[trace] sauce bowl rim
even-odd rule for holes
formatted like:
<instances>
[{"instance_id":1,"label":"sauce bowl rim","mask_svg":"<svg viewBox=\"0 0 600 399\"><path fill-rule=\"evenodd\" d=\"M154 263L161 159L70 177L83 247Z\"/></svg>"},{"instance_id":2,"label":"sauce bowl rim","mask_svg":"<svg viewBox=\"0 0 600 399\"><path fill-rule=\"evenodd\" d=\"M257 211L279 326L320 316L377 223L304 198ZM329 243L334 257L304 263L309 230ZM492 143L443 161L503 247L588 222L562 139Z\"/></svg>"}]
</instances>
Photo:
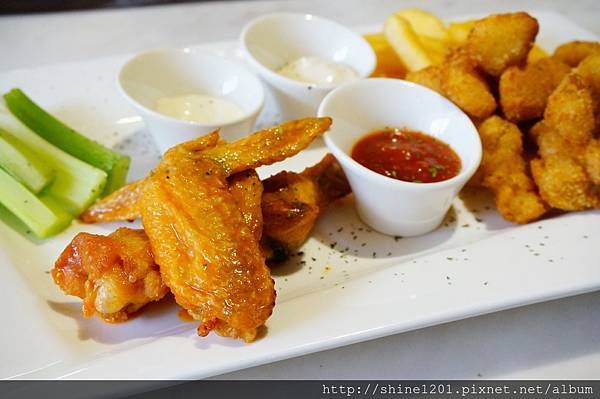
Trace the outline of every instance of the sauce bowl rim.
<instances>
[{"instance_id":1,"label":"sauce bowl rim","mask_svg":"<svg viewBox=\"0 0 600 399\"><path fill-rule=\"evenodd\" d=\"M352 86L370 84L375 81L387 84L393 84L399 87L421 90L428 95L432 95L438 99L442 99L453 111L457 111L457 116L464 121L474 141L476 152L472 161L465 165L465 160L455 148L444 140L425 131L420 132L441 141L449 146L461 160L461 168L458 174L448 179L439 182L423 183L410 182L389 177L378 173L364 166L355 160L345 151L340 148L327 131L323 138L328 148L338 160L353 168L358 173L368 179L372 179L381 184L394 184L401 187L426 191L433 190L459 184L471 178L479 167L482 159L482 145L477 129L471 120L458 106L440 94L429 88L406 80L389 78L369 78L358 81L350 82L335 89L325 96L318 109L318 116L332 116L335 124L335 115L327 115L326 109L330 102L344 90L348 90ZM367 130L360 138L369 133Z\"/></svg>"}]
</instances>

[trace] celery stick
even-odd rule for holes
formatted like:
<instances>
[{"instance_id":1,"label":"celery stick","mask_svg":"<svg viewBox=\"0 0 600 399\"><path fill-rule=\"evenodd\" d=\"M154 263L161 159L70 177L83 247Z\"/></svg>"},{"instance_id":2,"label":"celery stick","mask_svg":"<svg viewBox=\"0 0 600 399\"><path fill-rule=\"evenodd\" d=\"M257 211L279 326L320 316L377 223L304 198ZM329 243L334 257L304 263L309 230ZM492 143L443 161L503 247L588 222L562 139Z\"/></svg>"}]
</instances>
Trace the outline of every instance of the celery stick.
<instances>
[{"instance_id":1,"label":"celery stick","mask_svg":"<svg viewBox=\"0 0 600 399\"><path fill-rule=\"evenodd\" d=\"M42 109L19 89L14 89L4 95L8 107L12 113L33 131L55 146L81 160L106 172L108 178L103 194L106 195L119 188L125 184L130 162L129 157L107 148L72 129Z\"/></svg>"},{"instance_id":2,"label":"celery stick","mask_svg":"<svg viewBox=\"0 0 600 399\"><path fill-rule=\"evenodd\" d=\"M4 130L0 129L0 166L7 172L34 193L37 194L51 182L54 176L54 170L40 160L34 152L33 152L18 139Z\"/></svg>"},{"instance_id":3,"label":"celery stick","mask_svg":"<svg viewBox=\"0 0 600 399\"><path fill-rule=\"evenodd\" d=\"M106 183L106 172L96 168L62 151L49 143L22 124L6 107L3 101L0 101L0 128L10 132L28 147L32 151L37 154L40 160L55 170L55 179L44 191L52 195L63 203L66 209L73 214L78 215L95 201L101 193Z\"/></svg>"},{"instance_id":4,"label":"celery stick","mask_svg":"<svg viewBox=\"0 0 600 399\"><path fill-rule=\"evenodd\" d=\"M59 209L52 209L44 203L44 201L38 198L26 188L2 169L0 169L0 186L3 190L0 194L0 202L26 225L30 228L33 233L40 238L45 238L57 233L67 227L70 223L72 219L71 215Z\"/></svg>"}]
</instances>

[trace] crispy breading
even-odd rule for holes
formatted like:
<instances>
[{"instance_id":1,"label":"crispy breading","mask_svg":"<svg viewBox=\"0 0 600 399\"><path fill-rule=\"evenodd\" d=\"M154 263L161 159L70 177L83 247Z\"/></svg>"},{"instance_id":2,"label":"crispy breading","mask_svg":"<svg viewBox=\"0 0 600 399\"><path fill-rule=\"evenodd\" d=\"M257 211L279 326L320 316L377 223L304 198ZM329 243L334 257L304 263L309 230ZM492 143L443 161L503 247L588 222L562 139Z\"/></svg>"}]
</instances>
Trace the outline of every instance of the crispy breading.
<instances>
[{"instance_id":1,"label":"crispy breading","mask_svg":"<svg viewBox=\"0 0 600 399\"><path fill-rule=\"evenodd\" d=\"M547 125L552 127L563 139L574 144L584 145L591 139L595 126L593 103L591 92L588 86L582 77L574 73L566 76L549 98L547 107L544 113L544 120Z\"/></svg>"},{"instance_id":2,"label":"crispy breading","mask_svg":"<svg viewBox=\"0 0 600 399\"><path fill-rule=\"evenodd\" d=\"M528 129L527 133L532 142L537 143L540 136L541 137L543 133L543 131L548 128L547 127L544 123L543 119L541 120L540 120L534 124Z\"/></svg>"},{"instance_id":3,"label":"crispy breading","mask_svg":"<svg viewBox=\"0 0 600 399\"><path fill-rule=\"evenodd\" d=\"M600 43L591 41L572 41L563 44L556 48L553 54L553 56L561 60L572 67L576 67L583 59L592 54L600 54Z\"/></svg>"},{"instance_id":4,"label":"crispy breading","mask_svg":"<svg viewBox=\"0 0 600 399\"><path fill-rule=\"evenodd\" d=\"M570 70L569 66L557 59L549 57L527 65L524 69L515 66L507 68L502 74L499 82L499 90L500 104L505 117L510 121L515 122L525 121L541 117L544 112L548 98L564 77Z\"/></svg>"},{"instance_id":5,"label":"crispy breading","mask_svg":"<svg viewBox=\"0 0 600 399\"><path fill-rule=\"evenodd\" d=\"M479 173L483 186L488 188L494 193L496 205L499 211L505 219L518 223L526 223L539 218L546 212L547 208L537 193L532 180L527 174L525 161L522 156L523 148L521 132L517 126L497 116L492 116L479 125L478 130L481 138L483 149L483 155Z\"/></svg>"},{"instance_id":6,"label":"crispy breading","mask_svg":"<svg viewBox=\"0 0 600 399\"><path fill-rule=\"evenodd\" d=\"M442 78L441 85L444 95L470 116L474 118L483 119L491 115L496 110L496 101L487 83L484 78L477 70L474 66L471 59L462 51L455 51L448 57L446 62L442 67Z\"/></svg>"},{"instance_id":7,"label":"crispy breading","mask_svg":"<svg viewBox=\"0 0 600 399\"><path fill-rule=\"evenodd\" d=\"M477 21L468 36L466 45L478 65L487 73L492 76L499 76L507 67L524 65L535 40L539 27L537 20L525 12L512 13L492 15Z\"/></svg>"},{"instance_id":8,"label":"crispy breading","mask_svg":"<svg viewBox=\"0 0 600 399\"><path fill-rule=\"evenodd\" d=\"M126 228L121 228L107 236L79 233L63 251L52 269L52 276L55 282L66 294L77 296L83 299L83 314L89 318L95 313L108 322L118 322L127 320L131 314L150 302L160 300L168 293L168 289L161 279L158 266L154 261L147 236L143 230L134 230Z\"/></svg>"},{"instance_id":9,"label":"crispy breading","mask_svg":"<svg viewBox=\"0 0 600 399\"><path fill-rule=\"evenodd\" d=\"M432 66L427 67L420 70L406 73L405 81L406 80L422 85L431 89L443 95L442 86L442 74L443 66L436 66L432 65Z\"/></svg>"},{"instance_id":10,"label":"crispy breading","mask_svg":"<svg viewBox=\"0 0 600 399\"><path fill-rule=\"evenodd\" d=\"M578 75L582 77L589 86L592 95L596 126L595 133L596 135L600 134L600 53L587 56L584 60L580 62L575 71Z\"/></svg>"},{"instance_id":11,"label":"crispy breading","mask_svg":"<svg viewBox=\"0 0 600 399\"><path fill-rule=\"evenodd\" d=\"M600 207L600 191L597 184L598 163L597 142L592 138L595 127L592 96L590 88L582 77L575 73L568 74L549 98L543 122L536 130L538 136L539 158L531 161L532 174L542 197L552 207L568 211Z\"/></svg>"},{"instance_id":12,"label":"crispy breading","mask_svg":"<svg viewBox=\"0 0 600 399\"><path fill-rule=\"evenodd\" d=\"M531 167L532 173L540 191L542 198L549 204L555 208L568 211L573 211L600 207L600 202L599 197L595 188L590 182L589 178L582 165L572 158L559 155L554 155L539 159L531 160Z\"/></svg>"},{"instance_id":13,"label":"crispy breading","mask_svg":"<svg viewBox=\"0 0 600 399\"><path fill-rule=\"evenodd\" d=\"M584 155L584 163L586 171L592 182L597 185L600 185L600 139L592 139L586 147Z\"/></svg>"}]
</instances>

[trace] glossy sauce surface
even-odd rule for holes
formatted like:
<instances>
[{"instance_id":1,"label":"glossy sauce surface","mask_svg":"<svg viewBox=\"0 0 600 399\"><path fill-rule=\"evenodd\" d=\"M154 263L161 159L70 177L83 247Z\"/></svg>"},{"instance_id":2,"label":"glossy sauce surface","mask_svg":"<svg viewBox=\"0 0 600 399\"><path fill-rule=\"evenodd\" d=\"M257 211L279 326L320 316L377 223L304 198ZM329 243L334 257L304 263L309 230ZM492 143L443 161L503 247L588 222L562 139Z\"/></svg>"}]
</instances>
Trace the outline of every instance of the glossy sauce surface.
<instances>
[{"instance_id":1,"label":"glossy sauce surface","mask_svg":"<svg viewBox=\"0 0 600 399\"><path fill-rule=\"evenodd\" d=\"M386 128L371 132L360 139L354 146L351 153L351 157L362 165L382 175L404 181L419 183L431 183L447 180L457 175L461 168L461 160L449 145L431 136L418 132L405 129Z\"/></svg>"},{"instance_id":2,"label":"glossy sauce surface","mask_svg":"<svg viewBox=\"0 0 600 399\"><path fill-rule=\"evenodd\" d=\"M155 109L161 114L185 121L189 121L201 123L216 124L225 123L239 118L243 116L243 110L236 104L223 98L206 95L191 94L187 95L170 97L162 97L157 101Z\"/></svg>"},{"instance_id":3,"label":"glossy sauce surface","mask_svg":"<svg viewBox=\"0 0 600 399\"><path fill-rule=\"evenodd\" d=\"M358 75L354 69L344 64L328 60L319 57L312 56L308 57L301 57L287 64L277 71L281 75L301 82L317 84L338 84L357 79Z\"/></svg>"}]
</instances>

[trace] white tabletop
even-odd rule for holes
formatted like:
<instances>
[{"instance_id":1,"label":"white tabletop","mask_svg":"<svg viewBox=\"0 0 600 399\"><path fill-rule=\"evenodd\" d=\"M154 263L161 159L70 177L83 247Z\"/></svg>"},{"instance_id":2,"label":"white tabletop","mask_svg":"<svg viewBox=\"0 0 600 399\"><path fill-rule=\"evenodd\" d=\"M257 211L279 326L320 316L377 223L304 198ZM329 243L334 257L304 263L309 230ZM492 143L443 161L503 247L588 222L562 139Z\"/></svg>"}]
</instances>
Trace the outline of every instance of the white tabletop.
<instances>
[{"instance_id":1,"label":"white tabletop","mask_svg":"<svg viewBox=\"0 0 600 399\"><path fill-rule=\"evenodd\" d=\"M218 377L227 379L308 378L355 378L400 379L441 378L464 379L489 378L563 378L600 379L600 292L588 294L520 308L396 335L372 341L226 374ZM94 58L102 56L134 52L153 47L174 46L236 38L244 23L261 14L276 11L299 11L322 15L351 26L381 23L389 13L410 6L426 8L441 16L450 16L516 10L555 10L581 26L600 35L600 2L593 0L506 0L501 2L490 0L403 1L369 0L329 0L325 1L269 1L215 2L109 10L0 17L0 72L12 69Z\"/></svg>"}]
</instances>

